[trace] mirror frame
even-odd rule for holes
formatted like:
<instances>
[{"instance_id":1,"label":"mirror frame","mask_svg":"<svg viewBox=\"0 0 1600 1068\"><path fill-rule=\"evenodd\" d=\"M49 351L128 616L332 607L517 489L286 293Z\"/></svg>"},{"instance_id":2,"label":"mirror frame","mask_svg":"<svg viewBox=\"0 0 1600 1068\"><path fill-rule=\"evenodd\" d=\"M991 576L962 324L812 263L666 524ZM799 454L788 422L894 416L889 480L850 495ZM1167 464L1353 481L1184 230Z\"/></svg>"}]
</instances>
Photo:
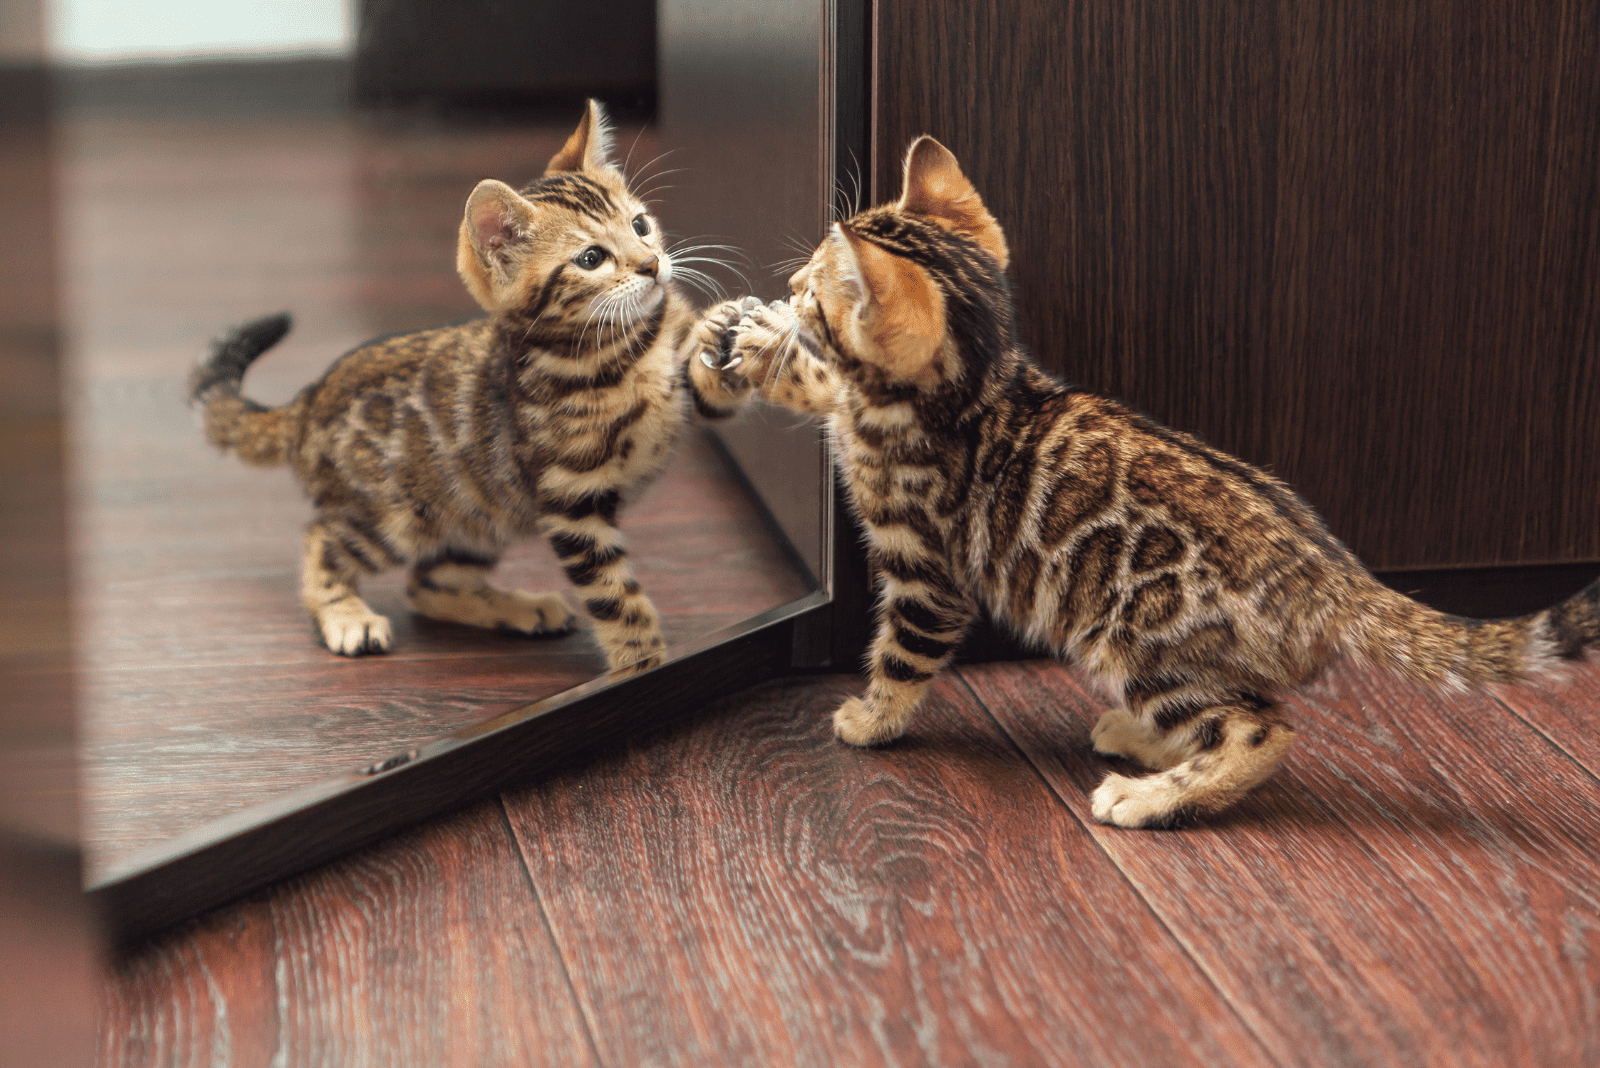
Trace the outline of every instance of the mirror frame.
<instances>
[{"instance_id":1,"label":"mirror frame","mask_svg":"<svg viewBox=\"0 0 1600 1068\"><path fill-rule=\"evenodd\" d=\"M422 821L504 791L627 735L660 726L695 708L769 679L808 671L857 671L870 636L872 591L859 529L837 480L826 478L822 490L823 572L817 592L675 648L672 661L638 676L606 675L358 770L316 783L216 820L118 861L107 875L85 889L113 945L124 947L233 899L334 859ZM818 41L819 171L824 198L863 169L873 174L870 136L873 8L870 0L820 0L822 40ZM819 220L828 218L829 205L819 204Z\"/></svg>"}]
</instances>

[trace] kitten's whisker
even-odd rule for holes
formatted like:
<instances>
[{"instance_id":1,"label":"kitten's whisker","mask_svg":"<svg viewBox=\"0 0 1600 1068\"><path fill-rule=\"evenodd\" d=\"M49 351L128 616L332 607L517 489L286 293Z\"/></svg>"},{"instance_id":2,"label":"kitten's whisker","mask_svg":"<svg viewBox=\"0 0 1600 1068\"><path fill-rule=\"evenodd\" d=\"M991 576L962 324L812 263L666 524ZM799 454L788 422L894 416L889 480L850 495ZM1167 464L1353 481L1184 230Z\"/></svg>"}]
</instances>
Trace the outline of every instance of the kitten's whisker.
<instances>
[{"instance_id":1,"label":"kitten's whisker","mask_svg":"<svg viewBox=\"0 0 1600 1068\"><path fill-rule=\"evenodd\" d=\"M632 182L636 183L646 178L651 167L662 160L678 151L678 149L674 148L665 151L659 154L651 160L641 166L640 170L633 175Z\"/></svg>"},{"instance_id":2,"label":"kitten's whisker","mask_svg":"<svg viewBox=\"0 0 1600 1068\"><path fill-rule=\"evenodd\" d=\"M628 173L628 167L631 160L632 153L636 148L645 131L646 127L642 126L630 146L621 169L625 177Z\"/></svg>"},{"instance_id":3,"label":"kitten's whisker","mask_svg":"<svg viewBox=\"0 0 1600 1068\"><path fill-rule=\"evenodd\" d=\"M719 259L699 257L685 257L681 260L675 258L673 262L676 270L679 264L688 263L708 263L718 266L739 277L747 289L751 288L749 280L742 270L730 263ZM696 270L696 269L684 267L683 270Z\"/></svg>"},{"instance_id":4,"label":"kitten's whisker","mask_svg":"<svg viewBox=\"0 0 1600 1068\"><path fill-rule=\"evenodd\" d=\"M712 278L704 272L697 269L679 266L675 266L675 274L681 274L686 282L705 294L718 300L726 299L726 294L722 287Z\"/></svg>"},{"instance_id":5,"label":"kitten's whisker","mask_svg":"<svg viewBox=\"0 0 1600 1068\"><path fill-rule=\"evenodd\" d=\"M852 149L848 149L851 160L850 174L854 185L853 209L852 216L862 212L862 198L864 186L859 159L855 155Z\"/></svg>"},{"instance_id":6,"label":"kitten's whisker","mask_svg":"<svg viewBox=\"0 0 1600 1068\"><path fill-rule=\"evenodd\" d=\"M654 204L659 203L659 199L658 194L678 188L674 185L667 185L665 186L654 186L638 195L638 199L647 203Z\"/></svg>"}]
</instances>

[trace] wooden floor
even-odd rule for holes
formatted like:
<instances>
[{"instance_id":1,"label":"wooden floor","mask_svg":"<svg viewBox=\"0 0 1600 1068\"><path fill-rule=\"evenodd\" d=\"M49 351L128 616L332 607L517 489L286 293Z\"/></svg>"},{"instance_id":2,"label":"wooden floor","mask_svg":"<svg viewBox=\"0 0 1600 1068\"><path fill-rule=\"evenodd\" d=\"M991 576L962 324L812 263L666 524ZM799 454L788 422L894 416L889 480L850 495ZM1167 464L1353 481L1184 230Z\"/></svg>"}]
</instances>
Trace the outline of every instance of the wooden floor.
<instances>
[{"instance_id":1,"label":"wooden floor","mask_svg":"<svg viewBox=\"0 0 1600 1068\"><path fill-rule=\"evenodd\" d=\"M576 1065L1576 1065L1600 1062L1600 665L1590 661L1567 683L1546 690L1441 698L1345 670L1293 707L1300 739L1283 771L1224 820L1175 832L1124 832L1092 823L1086 794L1108 765L1090 753L1087 730L1103 704L1059 664L1027 662L964 667L941 678L908 739L881 751L851 751L829 738L828 713L855 678L781 680L208 916L115 962L109 975L101 1064Z\"/></svg>"}]
</instances>

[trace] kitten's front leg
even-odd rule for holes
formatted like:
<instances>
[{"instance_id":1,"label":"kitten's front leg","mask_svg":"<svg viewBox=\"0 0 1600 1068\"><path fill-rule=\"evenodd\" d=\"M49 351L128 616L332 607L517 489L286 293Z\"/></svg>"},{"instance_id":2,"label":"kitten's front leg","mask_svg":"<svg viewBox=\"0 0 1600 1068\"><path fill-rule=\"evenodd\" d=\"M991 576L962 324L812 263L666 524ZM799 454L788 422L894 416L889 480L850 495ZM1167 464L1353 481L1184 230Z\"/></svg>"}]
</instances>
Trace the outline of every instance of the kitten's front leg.
<instances>
[{"instance_id":1,"label":"kitten's front leg","mask_svg":"<svg viewBox=\"0 0 1600 1068\"><path fill-rule=\"evenodd\" d=\"M795 310L788 301L776 301L747 310L735 329L729 349L730 359L739 361L739 367L769 401L798 412L825 415L834 408L843 392L843 380L836 370L811 349L802 334Z\"/></svg>"},{"instance_id":2,"label":"kitten's front leg","mask_svg":"<svg viewBox=\"0 0 1600 1068\"><path fill-rule=\"evenodd\" d=\"M885 743L905 733L929 683L948 663L975 614L971 604L948 577L942 564L925 557L909 562L902 554L880 550L873 552L885 577L880 592L878 629L870 652L868 688L862 697L848 699L835 711L835 734L850 745L865 746Z\"/></svg>"},{"instance_id":3,"label":"kitten's front leg","mask_svg":"<svg viewBox=\"0 0 1600 1068\"><path fill-rule=\"evenodd\" d=\"M616 526L617 493L611 491L552 500L540 524L594 622L594 634L606 656L610 670L629 668L638 671L657 666L664 661L665 643L656 609L640 588L627 559L623 536Z\"/></svg>"}]
</instances>

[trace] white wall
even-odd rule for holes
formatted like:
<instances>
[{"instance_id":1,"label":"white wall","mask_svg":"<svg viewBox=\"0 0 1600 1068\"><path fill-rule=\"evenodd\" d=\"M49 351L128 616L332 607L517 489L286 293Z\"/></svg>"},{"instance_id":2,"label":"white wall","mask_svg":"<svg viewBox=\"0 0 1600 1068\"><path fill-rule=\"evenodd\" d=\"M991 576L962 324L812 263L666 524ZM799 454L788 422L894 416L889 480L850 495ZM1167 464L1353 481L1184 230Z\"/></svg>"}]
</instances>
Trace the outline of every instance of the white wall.
<instances>
[{"instance_id":1,"label":"white wall","mask_svg":"<svg viewBox=\"0 0 1600 1068\"><path fill-rule=\"evenodd\" d=\"M352 0L45 0L47 49L52 60L93 63L176 59L209 56L260 56L294 54L336 54L350 51L354 37Z\"/></svg>"}]
</instances>

